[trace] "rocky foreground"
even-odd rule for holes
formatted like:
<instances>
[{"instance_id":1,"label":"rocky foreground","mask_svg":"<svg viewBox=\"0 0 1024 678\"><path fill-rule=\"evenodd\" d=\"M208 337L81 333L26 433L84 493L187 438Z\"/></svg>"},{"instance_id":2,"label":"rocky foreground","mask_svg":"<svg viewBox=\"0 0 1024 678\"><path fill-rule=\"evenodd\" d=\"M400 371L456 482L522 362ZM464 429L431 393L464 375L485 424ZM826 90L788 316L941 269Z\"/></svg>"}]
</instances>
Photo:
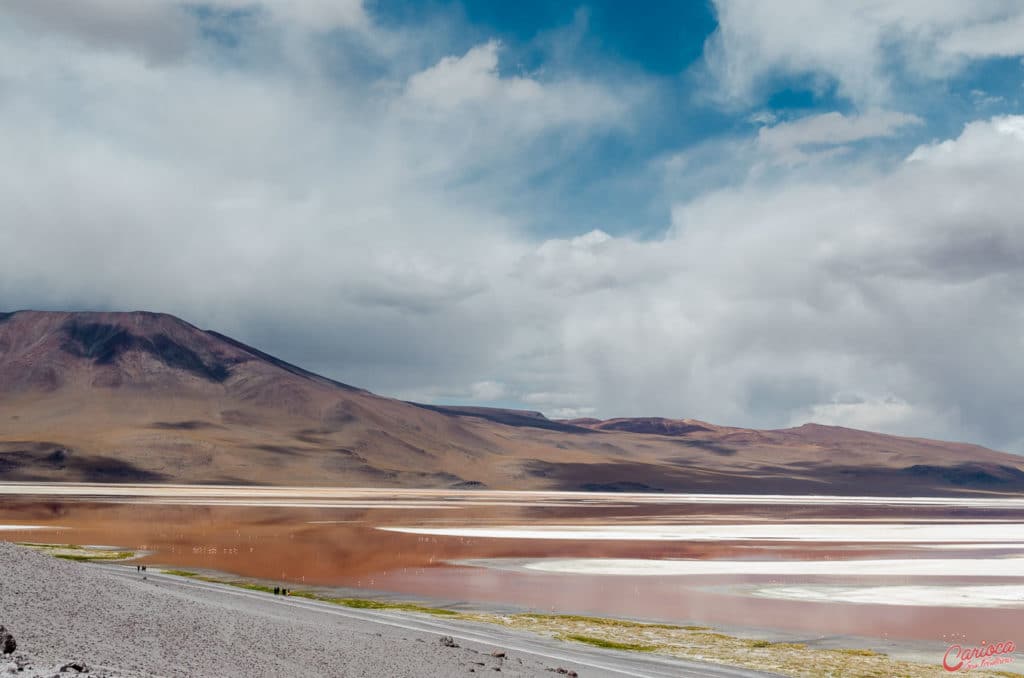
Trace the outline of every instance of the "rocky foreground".
<instances>
[{"instance_id":1,"label":"rocky foreground","mask_svg":"<svg viewBox=\"0 0 1024 678\"><path fill-rule=\"evenodd\" d=\"M498 648L471 645L394 627L320 615L269 600L251 599L212 600L206 594L162 586L152 578L126 579L93 565L60 560L0 541L0 621L12 641L0 649L0 676L127 678L142 676L360 676L419 677L501 673L513 676L551 676L558 668L542 665L535 658L507 655Z\"/></svg>"}]
</instances>

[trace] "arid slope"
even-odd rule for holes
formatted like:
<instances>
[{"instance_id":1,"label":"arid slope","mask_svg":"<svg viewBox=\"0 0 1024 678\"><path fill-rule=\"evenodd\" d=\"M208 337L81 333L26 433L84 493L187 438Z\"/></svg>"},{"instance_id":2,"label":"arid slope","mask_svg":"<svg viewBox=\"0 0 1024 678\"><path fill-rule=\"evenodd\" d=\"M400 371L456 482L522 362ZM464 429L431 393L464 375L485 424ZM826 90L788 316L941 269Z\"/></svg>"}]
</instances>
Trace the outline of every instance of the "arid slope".
<instances>
[{"instance_id":1,"label":"arid slope","mask_svg":"<svg viewBox=\"0 0 1024 678\"><path fill-rule=\"evenodd\" d=\"M976 446L896 437L813 424L780 431L758 431L717 426L693 420L633 419L553 421L533 412L419 405L386 398L308 372L217 333L199 329L172 316L152 313L61 313L25 311L0 315L0 480L301 484L311 485L425 487L852 494L927 494L1018 493L1024 491L1024 459Z\"/></svg>"}]
</instances>

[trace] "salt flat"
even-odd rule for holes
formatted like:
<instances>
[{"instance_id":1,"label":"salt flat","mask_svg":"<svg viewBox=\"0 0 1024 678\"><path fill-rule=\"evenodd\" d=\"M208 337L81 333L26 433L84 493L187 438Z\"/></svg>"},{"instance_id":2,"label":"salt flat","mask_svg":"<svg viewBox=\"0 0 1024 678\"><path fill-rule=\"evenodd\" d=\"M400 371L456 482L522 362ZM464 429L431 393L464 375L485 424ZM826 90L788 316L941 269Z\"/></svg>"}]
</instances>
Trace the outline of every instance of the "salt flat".
<instances>
[{"instance_id":1,"label":"salt flat","mask_svg":"<svg viewBox=\"0 0 1024 678\"><path fill-rule=\"evenodd\" d=\"M746 591L750 595L759 597L832 603L839 602L858 604L876 604L908 606L963 607L1024 607L1024 583L1013 585L937 585L853 586L815 585L759 587Z\"/></svg>"},{"instance_id":2,"label":"salt flat","mask_svg":"<svg viewBox=\"0 0 1024 678\"><path fill-rule=\"evenodd\" d=\"M1021 578L1024 583L1024 557L1008 558L912 559L804 560L726 560L611 558L486 559L458 561L460 564L567 574L635 576L712 575L833 575L862 576L941 576L972 577L977 575Z\"/></svg>"},{"instance_id":3,"label":"salt flat","mask_svg":"<svg viewBox=\"0 0 1024 678\"><path fill-rule=\"evenodd\" d=\"M1024 524L1007 522L993 523L899 523L878 523L803 523L680 525L676 524L608 526L604 525L510 526L477 527L463 526L437 528L417 527L380 527L381 530L421 535L513 539L656 541L788 541L845 543L864 542L895 543L975 543L1024 544Z\"/></svg>"}]
</instances>

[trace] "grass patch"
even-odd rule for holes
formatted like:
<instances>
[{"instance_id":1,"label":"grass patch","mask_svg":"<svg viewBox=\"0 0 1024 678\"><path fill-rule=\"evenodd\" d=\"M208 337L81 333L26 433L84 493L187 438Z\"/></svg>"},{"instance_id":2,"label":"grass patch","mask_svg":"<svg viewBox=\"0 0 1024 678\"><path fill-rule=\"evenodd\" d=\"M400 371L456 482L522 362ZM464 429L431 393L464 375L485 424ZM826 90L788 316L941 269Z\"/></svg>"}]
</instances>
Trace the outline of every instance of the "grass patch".
<instances>
[{"instance_id":1,"label":"grass patch","mask_svg":"<svg viewBox=\"0 0 1024 678\"><path fill-rule=\"evenodd\" d=\"M623 643L595 637L577 634L564 634L560 638L603 648L610 649L634 651L650 652L656 649L656 646L647 644L635 643Z\"/></svg>"},{"instance_id":2,"label":"grass patch","mask_svg":"<svg viewBox=\"0 0 1024 678\"><path fill-rule=\"evenodd\" d=\"M319 600L358 609L389 610L424 613L441 616L457 616L461 613L449 609L430 607L411 603L395 602L389 602L366 599L350 598L319 598Z\"/></svg>"},{"instance_id":3,"label":"grass patch","mask_svg":"<svg viewBox=\"0 0 1024 678\"><path fill-rule=\"evenodd\" d=\"M194 578L200 576L196 573L191 571L181 570L162 570L162 573L176 576Z\"/></svg>"},{"instance_id":4,"label":"grass patch","mask_svg":"<svg viewBox=\"0 0 1024 678\"><path fill-rule=\"evenodd\" d=\"M841 648L832 651L851 656L871 657L880 656L882 654L869 649L853 649Z\"/></svg>"},{"instance_id":5,"label":"grass patch","mask_svg":"<svg viewBox=\"0 0 1024 678\"><path fill-rule=\"evenodd\" d=\"M275 588L268 586L254 583L236 582L231 582L230 585L248 590L258 591L268 593L273 593Z\"/></svg>"},{"instance_id":6,"label":"grass patch","mask_svg":"<svg viewBox=\"0 0 1024 678\"><path fill-rule=\"evenodd\" d=\"M538 614L528 613L515 616L525 618L586 624L591 626L623 628L667 629L672 630L684 628L676 625L656 623L650 623L625 620L577 615ZM693 627L702 629L707 627Z\"/></svg>"},{"instance_id":7,"label":"grass patch","mask_svg":"<svg viewBox=\"0 0 1024 678\"><path fill-rule=\"evenodd\" d=\"M750 648L772 648L778 650L801 650L806 649L806 645L802 643L798 643L776 642L758 639L759 640L741 640ZM732 636L727 636L720 634L704 634L715 637L719 640L732 640ZM851 650L849 651L843 651L851 654L859 654L858 650ZM871 654L866 654L861 656L870 656L878 654L868 651Z\"/></svg>"},{"instance_id":8,"label":"grass patch","mask_svg":"<svg viewBox=\"0 0 1024 678\"><path fill-rule=\"evenodd\" d=\"M128 559L134 556L135 552L89 547L71 544L59 544L24 542L16 542L17 545L27 547L60 559L79 562L106 561L116 561Z\"/></svg>"},{"instance_id":9,"label":"grass patch","mask_svg":"<svg viewBox=\"0 0 1024 678\"><path fill-rule=\"evenodd\" d=\"M115 561L128 559L134 555L134 552L101 552L93 554L83 553L79 554L75 553L57 553L52 555L57 558L71 561L82 562L105 561Z\"/></svg>"}]
</instances>

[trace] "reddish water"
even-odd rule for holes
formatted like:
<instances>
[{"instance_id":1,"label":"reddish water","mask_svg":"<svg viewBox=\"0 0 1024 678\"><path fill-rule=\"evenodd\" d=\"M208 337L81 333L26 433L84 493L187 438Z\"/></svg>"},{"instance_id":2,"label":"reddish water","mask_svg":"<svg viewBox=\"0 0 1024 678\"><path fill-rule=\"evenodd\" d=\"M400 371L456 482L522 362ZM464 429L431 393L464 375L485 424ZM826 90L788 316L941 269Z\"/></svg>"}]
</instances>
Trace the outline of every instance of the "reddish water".
<instances>
[{"instance_id":1,"label":"reddish water","mask_svg":"<svg viewBox=\"0 0 1024 678\"><path fill-rule=\"evenodd\" d=\"M816 636L838 634L941 641L954 636L974 641L996 637L1024 640L1024 608L984 609L980 608L827 603L756 598L721 590L731 585L774 581L778 583L907 584L949 583L950 579L853 577L657 576L570 575L450 565L449 561L467 559L570 557L762 559L814 559L999 556L1000 551L922 551L899 545L879 545L724 542L565 541L421 536L377 530L384 525L426 526L579 523L630 524L856 519L861 520L960 520L1020 521L1023 516L1010 511L868 506L852 515L850 507L619 504L615 503L532 507L528 502L505 506L460 505L456 508L293 508L277 506L209 506L124 503L0 497L0 523L60 526L49 530L0 532L0 538L15 541L112 545L152 551L141 563L223 571L251 577L308 585L353 587L453 602L488 603L539 610L790 630ZM979 572L971 583L1000 582Z\"/></svg>"}]
</instances>

